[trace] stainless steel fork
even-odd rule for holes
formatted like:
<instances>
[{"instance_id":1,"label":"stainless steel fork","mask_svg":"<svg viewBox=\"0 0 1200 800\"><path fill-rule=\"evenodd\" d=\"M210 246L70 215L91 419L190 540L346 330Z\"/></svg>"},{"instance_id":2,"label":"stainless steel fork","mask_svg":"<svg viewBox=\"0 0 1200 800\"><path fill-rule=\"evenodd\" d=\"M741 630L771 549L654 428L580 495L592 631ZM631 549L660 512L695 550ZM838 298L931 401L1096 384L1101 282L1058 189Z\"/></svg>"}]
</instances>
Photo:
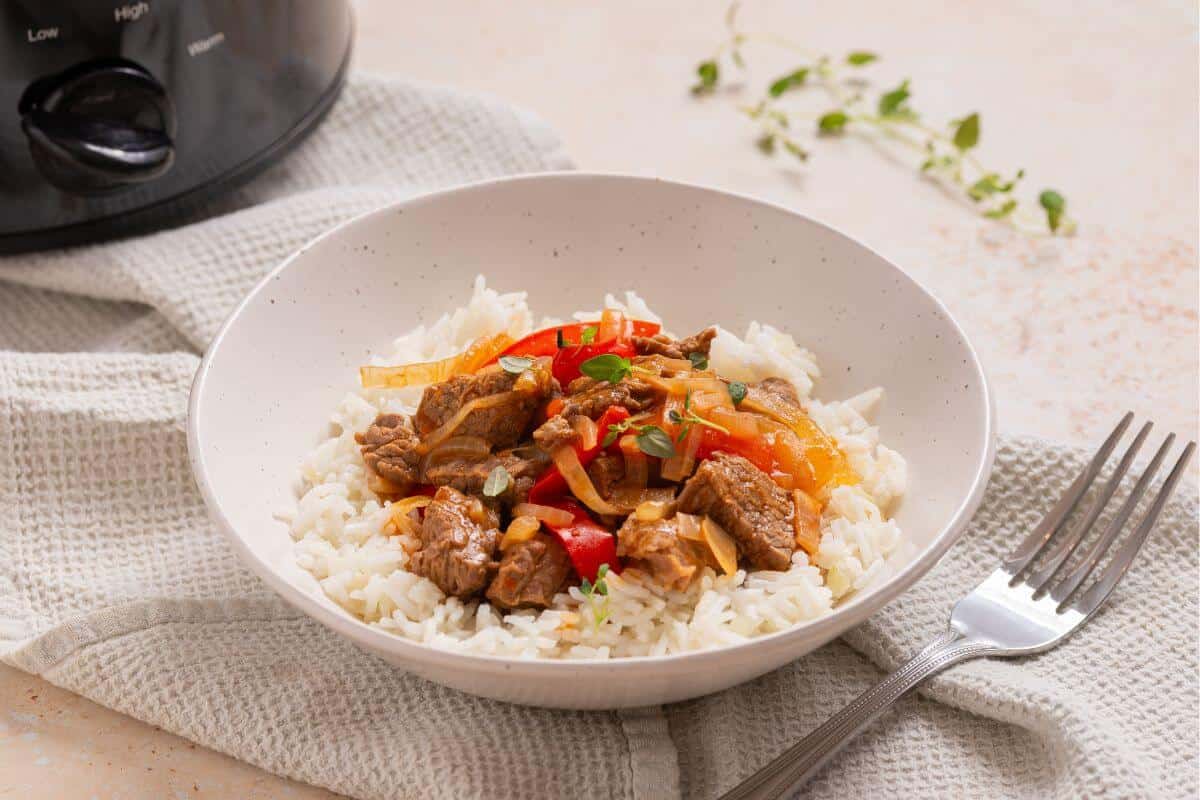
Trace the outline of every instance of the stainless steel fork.
<instances>
[{"instance_id":1,"label":"stainless steel fork","mask_svg":"<svg viewBox=\"0 0 1200 800\"><path fill-rule=\"evenodd\" d=\"M1022 543L983 582L954 606L948 630L896 671L750 777L722 796L722 800L766 799L791 796L843 746L907 692L939 671L971 658L1024 656L1052 649L1088 621L1105 602L1130 565L1180 479L1197 445L1191 441L1185 448L1135 530L1115 552L1100 577L1081 593L1080 589L1125 527L1175 440L1174 434L1168 435L1112 519L1074 566L1055 581L1093 527L1125 476L1153 426L1148 422L1140 429L1090 507L1074 525L1066 524L1133 420L1133 413L1127 413L1080 475Z\"/></svg>"}]
</instances>

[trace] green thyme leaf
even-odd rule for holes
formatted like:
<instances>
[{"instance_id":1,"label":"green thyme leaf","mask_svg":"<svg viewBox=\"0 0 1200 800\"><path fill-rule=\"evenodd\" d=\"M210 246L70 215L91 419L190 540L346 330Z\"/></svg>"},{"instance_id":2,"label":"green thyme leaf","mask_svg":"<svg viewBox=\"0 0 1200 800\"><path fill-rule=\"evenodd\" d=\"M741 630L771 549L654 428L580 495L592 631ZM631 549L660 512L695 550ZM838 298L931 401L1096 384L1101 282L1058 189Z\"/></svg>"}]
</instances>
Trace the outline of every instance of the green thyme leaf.
<instances>
[{"instance_id":1,"label":"green thyme leaf","mask_svg":"<svg viewBox=\"0 0 1200 800\"><path fill-rule=\"evenodd\" d=\"M602 580L606 576L609 571L609 565L606 563L602 563L598 569L597 574L597 578Z\"/></svg>"},{"instance_id":2,"label":"green thyme leaf","mask_svg":"<svg viewBox=\"0 0 1200 800\"><path fill-rule=\"evenodd\" d=\"M965 151L976 146L980 136L980 119L978 113L973 113L957 123L953 138L954 145L960 150Z\"/></svg>"},{"instance_id":3,"label":"green thyme leaf","mask_svg":"<svg viewBox=\"0 0 1200 800\"><path fill-rule=\"evenodd\" d=\"M499 358L499 364L505 371L515 374L519 374L530 368L534 362L534 359L524 356L505 355Z\"/></svg>"},{"instance_id":4,"label":"green thyme leaf","mask_svg":"<svg viewBox=\"0 0 1200 800\"><path fill-rule=\"evenodd\" d=\"M1009 198L1000 206L984 212L984 216L993 219L1002 219L1010 215L1017 208L1017 202L1014 198Z\"/></svg>"},{"instance_id":5,"label":"green thyme leaf","mask_svg":"<svg viewBox=\"0 0 1200 800\"><path fill-rule=\"evenodd\" d=\"M809 153L801 147L798 143L788 138L784 138L782 141L784 146L787 151L801 161L807 161Z\"/></svg>"},{"instance_id":6,"label":"green thyme leaf","mask_svg":"<svg viewBox=\"0 0 1200 800\"><path fill-rule=\"evenodd\" d=\"M792 72L777 79L771 83L768 89L768 93L772 98L777 98L792 89L801 87L805 84L810 69L806 67L797 69Z\"/></svg>"},{"instance_id":7,"label":"green thyme leaf","mask_svg":"<svg viewBox=\"0 0 1200 800\"><path fill-rule=\"evenodd\" d=\"M687 354L687 359L695 370L706 370L708 367L708 358L706 354L694 351Z\"/></svg>"},{"instance_id":8,"label":"green thyme leaf","mask_svg":"<svg viewBox=\"0 0 1200 800\"><path fill-rule=\"evenodd\" d=\"M1066 207L1066 199L1056 191L1048 189L1041 192L1039 196L1039 203L1046 213L1048 227L1053 232L1057 231L1061 223Z\"/></svg>"},{"instance_id":9,"label":"green thyme leaf","mask_svg":"<svg viewBox=\"0 0 1200 800\"><path fill-rule=\"evenodd\" d=\"M842 132L849 120L848 116L841 110L836 110L823 114L818 121L818 131L825 134L832 134Z\"/></svg>"},{"instance_id":10,"label":"green thyme leaf","mask_svg":"<svg viewBox=\"0 0 1200 800\"><path fill-rule=\"evenodd\" d=\"M846 62L851 65L856 66L863 66L877 60L878 56L874 53L867 51L853 51L846 56Z\"/></svg>"},{"instance_id":11,"label":"green thyme leaf","mask_svg":"<svg viewBox=\"0 0 1200 800\"><path fill-rule=\"evenodd\" d=\"M911 94L909 90L909 80L905 79L897 88L883 94L880 98L878 104L878 111L881 116L892 116L900 113Z\"/></svg>"},{"instance_id":12,"label":"green thyme leaf","mask_svg":"<svg viewBox=\"0 0 1200 800\"><path fill-rule=\"evenodd\" d=\"M591 596L593 592L593 587L591 583L587 578L583 578L579 587L581 593L587 597Z\"/></svg>"},{"instance_id":13,"label":"green thyme leaf","mask_svg":"<svg viewBox=\"0 0 1200 800\"><path fill-rule=\"evenodd\" d=\"M682 424L683 419L679 412L675 409L671 409L668 413L668 417L670 421L674 424Z\"/></svg>"},{"instance_id":14,"label":"green thyme leaf","mask_svg":"<svg viewBox=\"0 0 1200 800\"><path fill-rule=\"evenodd\" d=\"M504 493L512 483L511 475L503 465L497 465L489 474L483 486L483 494L488 497L496 497Z\"/></svg>"},{"instance_id":15,"label":"green thyme leaf","mask_svg":"<svg viewBox=\"0 0 1200 800\"><path fill-rule=\"evenodd\" d=\"M731 381L728 388L731 399L735 407L739 405L745 398L747 394L747 387L745 383L738 381Z\"/></svg>"},{"instance_id":16,"label":"green thyme leaf","mask_svg":"<svg viewBox=\"0 0 1200 800\"><path fill-rule=\"evenodd\" d=\"M756 146L765 154L769 155L774 153L776 141L776 138L774 134L764 134L756 140Z\"/></svg>"},{"instance_id":17,"label":"green thyme leaf","mask_svg":"<svg viewBox=\"0 0 1200 800\"><path fill-rule=\"evenodd\" d=\"M693 86L691 90L693 94L698 95L711 93L717 85L719 78L719 66L715 60L706 60L697 65L696 72L699 79L697 83Z\"/></svg>"},{"instance_id":18,"label":"green thyme leaf","mask_svg":"<svg viewBox=\"0 0 1200 800\"><path fill-rule=\"evenodd\" d=\"M658 426L650 425L643 427L636 437L636 442L640 450L649 455L665 459L675 455L675 449L669 436Z\"/></svg>"},{"instance_id":19,"label":"green thyme leaf","mask_svg":"<svg viewBox=\"0 0 1200 800\"><path fill-rule=\"evenodd\" d=\"M598 326L588 326L581 331L580 343L585 345L590 344L594 341L598 332Z\"/></svg>"},{"instance_id":20,"label":"green thyme leaf","mask_svg":"<svg viewBox=\"0 0 1200 800\"><path fill-rule=\"evenodd\" d=\"M618 383L631 373L632 363L627 359L612 353L596 356L585 361L579 367L581 373L596 380Z\"/></svg>"},{"instance_id":21,"label":"green thyme leaf","mask_svg":"<svg viewBox=\"0 0 1200 800\"><path fill-rule=\"evenodd\" d=\"M601 442L601 446L604 448L611 446L617 439L623 431L625 429L611 423L608 427L608 431Z\"/></svg>"}]
</instances>

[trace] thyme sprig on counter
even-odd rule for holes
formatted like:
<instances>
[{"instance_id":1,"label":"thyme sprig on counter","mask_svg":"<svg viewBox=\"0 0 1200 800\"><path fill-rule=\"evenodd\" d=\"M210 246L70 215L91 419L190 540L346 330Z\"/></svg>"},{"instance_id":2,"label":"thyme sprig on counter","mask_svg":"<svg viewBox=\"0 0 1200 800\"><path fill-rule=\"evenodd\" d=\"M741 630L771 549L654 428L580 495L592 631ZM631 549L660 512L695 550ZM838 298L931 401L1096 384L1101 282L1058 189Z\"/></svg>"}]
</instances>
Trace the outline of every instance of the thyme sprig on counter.
<instances>
[{"instance_id":1,"label":"thyme sprig on counter","mask_svg":"<svg viewBox=\"0 0 1200 800\"><path fill-rule=\"evenodd\" d=\"M1065 197L1051 188L1039 192L1037 213L1014 194L1025 172L1019 169L1008 176L984 166L973 153L981 137L981 115L975 111L941 125L927 124L909 102L914 93L908 78L886 91L873 91L860 69L880 60L876 53L864 50L852 51L839 58L824 54L810 54L794 43L773 34L744 32L736 22L740 2L731 3L725 17L727 36L714 53L696 67L697 82L690 89L695 96L713 95L722 82L722 64L727 58L737 70L745 69L744 46L755 41L804 53L806 61L772 81L759 101L739 109L760 127L756 145L764 154L773 155L780 147L802 162L809 158L808 139L796 138L797 122L809 120L815 137L837 137L851 132L881 137L905 145L920 154L919 172L954 193L987 218L1002 221L1023 232L1070 235L1076 224L1067 214ZM821 98L815 112L804 112L781 100L786 96L803 94Z\"/></svg>"}]
</instances>

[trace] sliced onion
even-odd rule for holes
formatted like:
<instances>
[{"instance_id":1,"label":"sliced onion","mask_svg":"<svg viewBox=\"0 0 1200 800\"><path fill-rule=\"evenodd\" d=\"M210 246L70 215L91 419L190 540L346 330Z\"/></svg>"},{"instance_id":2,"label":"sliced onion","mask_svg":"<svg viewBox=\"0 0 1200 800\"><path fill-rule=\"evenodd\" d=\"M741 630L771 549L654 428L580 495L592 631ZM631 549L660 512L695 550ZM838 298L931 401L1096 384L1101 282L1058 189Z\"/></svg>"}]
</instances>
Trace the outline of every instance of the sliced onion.
<instances>
[{"instance_id":1,"label":"sliced onion","mask_svg":"<svg viewBox=\"0 0 1200 800\"><path fill-rule=\"evenodd\" d=\"M744 410L756 412L786 425L799 439L805 454L805 460L809 463L813 481L812 485L806 485L803 477L796 474L797 482L816 493L827 485L842 485L858 483L861 479L849 464L848 460L833 438L828 435L801 409L769 392L764 392L754 387L749 387L741 406Z\"/></svg>"},{"instance_id":2,"label":"sliced onion","mask_svg":"<svg viewBox=\"0 0 1200 800\"><path fill-rule=\"evenodd\" d=\"M429 449L420 462L420 473L425 474L433 467L451 460L483 461L491 454L491 447L488 441L480 436L463 436L452 436L443 440Z\"/></svg>"},{"instance_id":3,"label":"sliced onion","mask_svg":"<svg viewBox=\"0 0 1200 800\"><path fill-rule=\"evenodd\" d=\"M683 359L676 359L658 354L638 358L638 366L655 370L657 374L671 376L680 373L690 373L694 368L690 361Z\"/></svg>"},{"instance_id":4,"label":"sliced onion","mask_svg":"<svg viewBox=\"0 0 1200 800\"><path fill-rule=\"evenodd\" d=\"M656 503L669 508L675 501L675 490L669 487L645 489L634 489L627 487L619 487L613 491L611 499L613 504L626 509L634 509L643 503Z\"/></svg>"},{"instance_id":5,"label":"sliced onion","mask_svg":"<svg viewBox=\"0 0 1200 800\"><path fill-rule=\"evenodd\" d=\"M647 486L649 478L649 465L648 456L640 450L636 442L636 435L624 435L617 442L624 458L624 477L621 482L621 486L635 490L641 490Z\"/></svg>"},{"instance_id":6,"label":"sliced onion","mask_svg":"<svg viewBox=\"0 0 1200 800\"><path fill-rule=\"evenodd\" d=\"M668 504L654 501L644 501L636 505L633 514L638 521L645 522L656 522L665 518L667 515L669 508Z\"/></svg>"},{"instance_id":7,"label":"sliced onion","mask_svg":"<svg viewBox=\"0 0 1200 800\"><path fill-rule=\"evenodd\" d=\"M605 309L602 313L595 341L602 343L625 338L626 328L626 320L624 315L620 310L612 309Z\"/></svg>"},{"instance_id":8,"label":"sliced onion","mask_svg":"<svg viewBox=\"0 0 1200 800\"><path fill-rule=\"evenodd\" d=\"M795 541L798 546L806 551L810 556L815 555L819 547L821 534L820 523L821 508L819 504L810 496L799 488L793 491L794 512L793 521L795 532Z\"/></svg>"},{"instance_id":9,"label":"sliced onion","mask_svg":"<svg viewBox=\"0 0 1200 800\"><path fill-rule=\"evenodd\" d=\"M389 507L389 519L401 534L414 535L418 532L418 526L416 522L410 515L413 510L426 507L432 502L432 498L424 495L415 495L392 503Z\"/></svg>"},{"instance_id":10,"label":"sliced onion","mask_svg":"<svg viewBox=\"0 0 1200 800\"><path fill-rule=\"evenodd\" d=\"M571 524L574 520L574 516L571 512L555 507L522 502L513 508L513 516L530 516L555 527L563 527Z\"/></svg>"},{"instance_id":11,"label":"sliced onion","mask_svg":"<svg viewBox=\"0 0 1200 800\"><path fill-rule=\"evenodd\" d=\"M500 542L499 546L502 551L518 543L527 541L533 538L540 529L541 524L540 520L533 516L516 516L509 525Z\"/></svg>"},{"instance_id":12,"label":"sliced onion","mask_svg":"<svg viewBox=\"0 0 1200 800\"><path fill-rule=\"evenodd\" d=\"M485 396L468 402L461 407L451 419L424 437L422 441L422 450L428 451L439 444L443 440L451 436L454 432L470 415L476 411L511 402L520 396L519 392L511 391Z\"/></svg>"},{"instance_id":13,"label":"sliced onion","mask_svg":"<svg viewBox=\"0 0 1200 800\"><path fill-rule=\"evenodd\" d=\"M495 358L513 343L513 339L504 332L493 336L479 337L463 352L435 362L424 362L398 366L364 366L360 368L360 383L365 388L387 387L392 388L441 382L455 375L474 372Z\"/></svg>"},{"instance_id":14,"label":"sliced onion","mask_svg":"<svg viewBox=\"0 0 1200 800\"><path fill-rule=\"evenodd\" d=\"M581 414L572 418L571 425L579 437L579 446L584 450L590 450L596 447L598 443L598 427L594 420Z\"/></svg>"},{"instance_id":15,"label":"sliced onion","mask_svg":"<svg viewBox=\"0 0 1200 800\"><path fill-rule=\"evenodd\" d=\"M701 518L694 515L680 512L675 515L675 519L677 523L678 534L681 538L697 542L703 542L704 540L701 530Z\"/></svg>"},{"instance_id":16,"label":"sliced onion","mask_svg":"<svg viewBox=\"0 0 1200 800\"><path fill-rule=\"evenodd\" d=\"M731 408L719 407L713 407L709 413L708 418L713 422L720 425L727 430L732 438L743 440L752 440L758 438L760 432L757 415L751 413L735 411Z\"/></svg>"},{"instance_id":17,"label":"sliced onion","mask_svg":"<svg viewBox=\"0 0 1200 800\"><path fill-rule=\"evenodd\" d=\"M683 443L683 449L681 470L684 477L691 475L695 467L695 459L701 443L703 439L703 427L694 423Z\"/></svg>"},{"instance_id":18,"label":"sliced onion","mask_svg":"<svg viewBox=\"0 0 1200 800\"><path fill-rule=\"evenodd\" d=\"M709 549L716 559L724 574L729 575L737 571L737 551L735 542L729 534L718 524L710 518L705 517L700 525L703 538Z\"/></svg>"},{"instance_id":19,"label":"sliced onion","mask_svg":"<svg viewBox=\"0 0 1200 800\"><path fill-rule=\"evenodd\" d=\"M580 461L575 449L569 445L558 447L552 454L552 458L572 493L585 505L597 514L619 515L625 512L604 499L598 492Z\"/></svg>"}]
</instances>

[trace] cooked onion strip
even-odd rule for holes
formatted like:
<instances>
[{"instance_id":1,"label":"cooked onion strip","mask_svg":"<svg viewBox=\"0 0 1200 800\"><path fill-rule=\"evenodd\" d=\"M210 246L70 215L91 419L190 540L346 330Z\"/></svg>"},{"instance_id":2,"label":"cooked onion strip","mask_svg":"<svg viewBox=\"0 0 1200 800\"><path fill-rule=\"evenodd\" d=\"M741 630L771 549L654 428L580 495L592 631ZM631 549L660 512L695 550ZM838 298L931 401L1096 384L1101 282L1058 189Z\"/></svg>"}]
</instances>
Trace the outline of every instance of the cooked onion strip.
<instances>
[{"instance_id":1,"label":"cooked onion strip","mask_svg":"<svg viewBox=\"0 0 1200 800\"><path fill-rule=\"evenodd\" d=\"M701 531L704 541L716 559L724 574L730 575L737 571L737 552L736 545L733 539L722 527L710 518L706 517L701 522Z\"/></svg>"},{"instance_id":2,"label":"cooked onion strip","mask_svg":"<svg viewBox=\"0 0 1200 800\"><path fill-rule=\"evenodd\" d=\"M510 391L477 398L464 404L453 417L423 438L421 448L426 453L454 433L473 412L510 402L520 395L520 392Z\"/></svg>"},{"instance_id":3,"label":"cooked onion strip","mask_svg":"<svg viewBox=\"0 0 1200 800\"><path fill-rule=\"evenodd\" d=\"M795 531L795 543L811 556L815 555L819 547L821 534L820 523L821 508L819 504L807 494L799 489L792 491L793 496L794 508L793 522Z\"/></svg>"},{"instance_id":4,"label":"cooked onion strip","mask_svg":"<svg viewBox=\"0 0 1200 800\"><path fill-rule=\"evenodd\" d=\"M456 375L472 373L495 358L513 343L513 338L504 333L477 338L464 352L438 361L416 363L398 366L364 366L360 368L360 383L365 388L397 388L413 385L422 385L444 381Z\"/></svg>"},{"instance_id":5,"label":"cooked onion strip","mask_svg":"<svg viewBox=\"0 0 1200 800\"><path fill-rule=\"evenodd\" d=\"M532 539L540 529L540 520L533 516L516 516L509 525L499 544L499 548L503 551L515 544Z\"/></svg>"},{"instance_id":6,"label":"cooked onion strip","mask_svg":"<svg viewBox=\"0 0 1200 800\"><path fill-rule=\"evenodd\" d=\"M552 458L572 493L585 505L597 514L619 515L625 512L602 498L581 463L575 449L569 445L558 447L552 454Z\"/></svg>"},{"instance_id":7,"label":"cooked onion strip","mask_svg":"<svg viewBox=\"0 0 1200 800\"><path fill-rule=\"evenodd\" d=\"M681 538L692 541L699 542L704 541L701 531L701 518L691 514L679 512L675 516L677 523L678 533Z\"/></svg>"},{"instance_id":8,"label":"cooked onion strip","mask_svg":"<svg viewBox=\"0 0 1200 800\"><path fill-rule=\"evenodd\" d=\"M618 487L612 492L611 503L625 509L636 509L640 504L649 503L655 503L669 507L675 501L675 490L669 487L644 489L634 489L627 487Z\"/></svg>"},{"instance_id":9,"label":"cooked onion strip","mask_svg":"<svg viewBox=\"0 0 1200 800\"><path fill-rule=\"evenodd\" d=\"M641 451L637 444L635 435L626 435L619 438L618 445L624 458L624 477L621 482L622 487L640 491L647 486L649 478L649 463L647 455Z\"/></svg>"},{"instance_id":10,"label":"cooked onion strip","mask_svg":"<svg viewBox=\"0 0 1200 800\"><path fill-rule=\"evenodd\" d=\"M424 495L415 495L392 503L389 507L389 519L401 534L414 535L418 532L419 526L411 516L413 510L426 507L432 502L432 498Z\"/></svg>"},{"instance_id":11,"label":"cooked onion strip","mask_svg":"<svg viewBox=\"0 0 1200 800\"><path fill-rule=\"evenodd\" d=\"M572 418L571 425L579 437L579 446L584 450L590 450L596 447L598 443L598 428L596 423L588 417L581 414Z\"/></svg>"},{"instance_id":12,"label":"cooked onion strip","mask_svg":"<svg viewBox=\"0 0 1200 800\"><path fill-rule=\"evenodd\" d=\"M568 511L550 506L527 503L521 503L513 508L513 516L518 517L526 516L535 518L555 527L561 527L569 525L574 521L574 515Z\"/></svg>"},{"instance_id":13,"label":"cooked onion strip","mask_svg":"<svg viewBox=\"0 0 1200 800\"><path fill-rule=\"evenodd\" d=\"M478 436L467 436L452 436L441 441L430 449L423 457L420 463L420 473L425 474L433 467L451 460L482 461L490 455L491 447L487 440Z\"/></svg>"}]
</instances>

